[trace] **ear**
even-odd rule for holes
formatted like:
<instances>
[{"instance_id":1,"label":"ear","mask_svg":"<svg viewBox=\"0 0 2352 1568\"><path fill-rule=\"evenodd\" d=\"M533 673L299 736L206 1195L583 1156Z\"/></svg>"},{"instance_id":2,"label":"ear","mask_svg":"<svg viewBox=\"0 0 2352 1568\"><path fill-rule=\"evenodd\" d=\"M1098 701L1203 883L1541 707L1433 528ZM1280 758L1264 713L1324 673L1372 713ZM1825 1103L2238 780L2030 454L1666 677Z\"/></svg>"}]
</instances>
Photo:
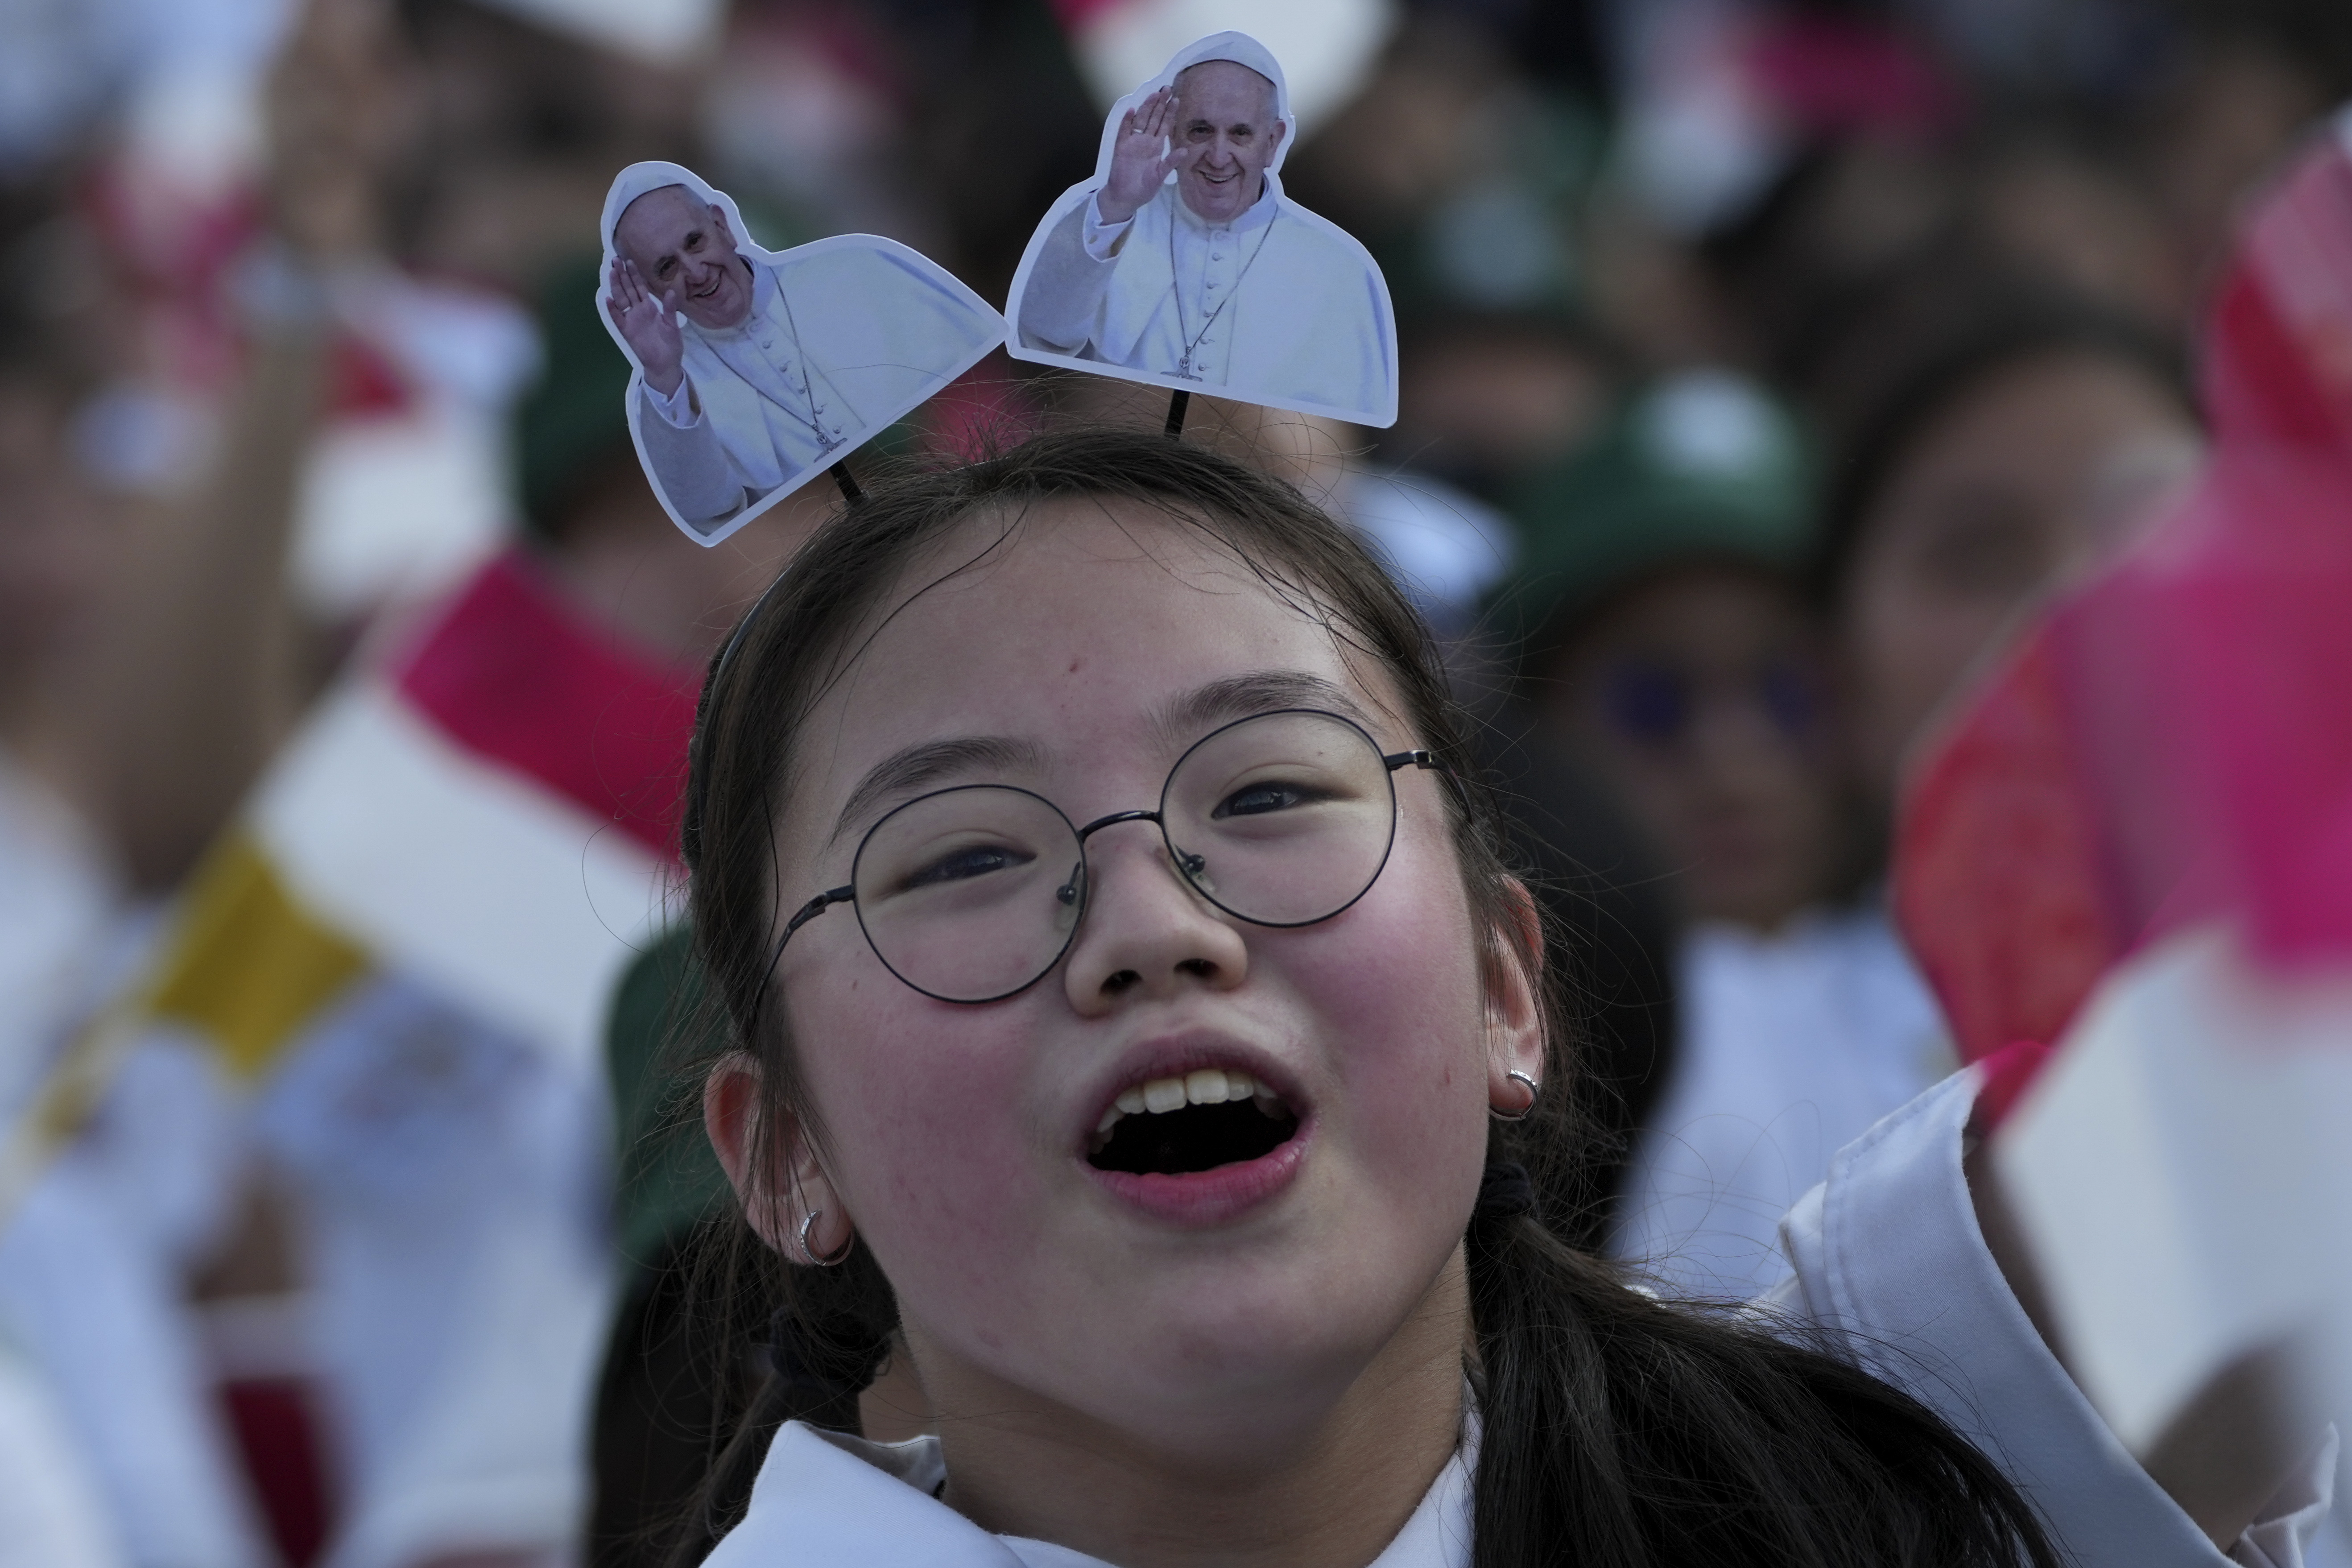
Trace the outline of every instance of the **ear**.
<instances>
[{"instance_id":1,"label":"ear","mask_svg":"<svg viewBox=\"0 0 2352 1568\"><path fill-rule=\"evenodd\" d=\"M1288 127L1286 122L1277 118L1272 121L1272 129L1266 140L1267 156L1269 160L1281 144L1286 133Z\"/></svg>"},{"instance_id":2,"label":"ear","mask_svg":"<svg viewBox=\"0 0 2352 1568\"><path fill-rule=\"evenodd\" d=\"M1504 881L1504 928L1496 933L1499 958L1487 986L1486 1029L1490 1107L1508 1116L1528 1110L1531 1100L1525 1085L1508 1077L1516 1070L1541 1084L1546 1069L1547 1028L1541 992L1544 944L1541 918L1531 894L1522 882L1513 877Z\"/></svg>"},{"instance_id":3,"label":"ear","mask_svg":"<svg viewBox=\"0 0 2352 1568\"><path fill-rule=\"evenodd\" d=\"M814 1262L801 1252L801 1226L813 1211L819 1215L807 1232L808 1249L819 1256L830 1256L847 1244L855 1225L799 1127L765 1128L760 1115L764 1078L758 1060L738 1050L720 1058L706 1079L702 1106L707 1134L756 1235L792 1262Z\"/></svg>"},{"instance_id":4,"label":"ear","mask_svg":"<svg viewBox=\"0 0 2352 1568\"><path fill-rule=\"evenodd\" d=\"M731 243L738 237L733 235L724 210L719 204L709 204L709 209L713 222L721 232L727 235Z\"/></svg>"}]
</instances>

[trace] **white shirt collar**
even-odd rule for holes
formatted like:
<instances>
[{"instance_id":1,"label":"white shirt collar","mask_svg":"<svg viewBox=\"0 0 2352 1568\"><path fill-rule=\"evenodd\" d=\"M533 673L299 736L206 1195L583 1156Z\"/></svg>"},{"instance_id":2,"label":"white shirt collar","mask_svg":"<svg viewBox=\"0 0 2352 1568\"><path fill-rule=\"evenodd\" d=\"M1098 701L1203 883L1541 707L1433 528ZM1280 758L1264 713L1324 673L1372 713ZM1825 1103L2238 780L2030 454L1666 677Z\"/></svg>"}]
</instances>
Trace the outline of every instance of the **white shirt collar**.
<instances>
[{"instance_id":1,"label":"white shirt collar","mask_svg":"<svg viewBox=\"0 0 2352 1568\"><path fill-rule=\"evenodd\" d=\"M946 1475L938 1439L927 1436L898 1444L874 1443L793 1422L781 1427L757 1478L748 1514L706 1561L706 1568L761 1568L780 1561L856 1562L863 1568L1116 1568L1067 1548L990 1533L936 1499ZM1468 1418L1464 1440L1394 1540L1370 1568L1469 1568L1472 1479L1476 1456L1477 1422Z\"/></svg>"},{"instance_id":2,"label":"white shirt collar","mask_svg":"<svg viewBox=\"0 0 2352 1568\"><path fill-rule=\"evenodd\" d=\"M1475 1454L1475 1419L1465 1441L1439 1474L1401 1531L1369 1568L1468 1568L1471 1562L1472 1482ZM1055 1544L1013 1537L999 1537L1026 1568L1118 1568L1112 1564Z\"/></svg>"}]
</instances>

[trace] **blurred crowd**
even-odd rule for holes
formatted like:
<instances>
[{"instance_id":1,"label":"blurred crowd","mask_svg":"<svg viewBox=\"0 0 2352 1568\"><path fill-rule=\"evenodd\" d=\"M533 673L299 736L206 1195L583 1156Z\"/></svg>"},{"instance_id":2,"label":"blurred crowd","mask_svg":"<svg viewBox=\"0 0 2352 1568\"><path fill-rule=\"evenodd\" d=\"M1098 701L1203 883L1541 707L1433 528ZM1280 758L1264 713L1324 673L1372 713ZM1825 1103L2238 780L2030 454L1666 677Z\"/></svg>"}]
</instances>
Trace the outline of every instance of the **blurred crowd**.
<instances>
[{"instance_id":1,"label":"blurred crowd","mask_svg":"<svg viewBox=\"0 0 2352 1568\"><path fill-rule=\"evenodd\" d=\"M1094 164L1118 26L1149 11L1248 29L1259 5L993 0L0 0L0 1564L216 1568L652 1563L741 1370L690 1359L681 1257L723 1197L692 1142L651 1142L680 1111L657 1064L694 989L658 921L699 668L831 501L806 490L709 551L685 540L646 489L622 413L627 367L596 312L599 205L624 163L673 158L733 195L761 244L867 231L909 243L1001 304L1035 220ZM2200 413L2185 345L2242 203L2352 89L2352 8L2321 0L1321 0L1333 58L1286 59L1303 118L1287 194L1361 237L1384 269L1399 316L1402 416L1385 431L1197 407L1193 438L1225 442L1308 488L1387 561L1444 640L1583 1005L1591 1244L1642 1263L1670 1293L1744 1299L1774 1277L1774 1224L1845 1142L1956 1066L1950 1040L1883 906L1886 850L1909 757L2033 605L2113 552L2200 464ZM970 456L1061 418L1160 419L1157 395L995 355L858 460ZM579 902L585 837L647 901L577 952L530 941L534 910ZM576 822L572 849L525 863L517 841Z\"/></svg>"}]
</instances>

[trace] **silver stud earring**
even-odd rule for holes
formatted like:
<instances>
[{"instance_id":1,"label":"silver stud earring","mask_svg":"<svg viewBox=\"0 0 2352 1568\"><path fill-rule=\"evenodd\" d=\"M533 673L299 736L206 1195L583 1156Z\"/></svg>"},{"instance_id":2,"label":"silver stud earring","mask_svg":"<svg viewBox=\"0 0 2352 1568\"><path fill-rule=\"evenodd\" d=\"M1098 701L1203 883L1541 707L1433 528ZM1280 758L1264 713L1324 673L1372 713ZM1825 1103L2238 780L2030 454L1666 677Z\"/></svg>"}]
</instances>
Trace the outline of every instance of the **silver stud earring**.
<instances>
[{"instance_id":1,"label":"silver stud earring","mask_svg":"<svg viewBox=\"0 0 2352 1568\"><path fill-rule=\"evenodd\" d=\"M854 1233L831 1255L820 1256L814 1252L811 1243L813 1226L824 1212L819 1208L810 1210L803 1218L797 1234L796 1248L803 1261L811 1266L824 1268L836 1266L846 1258L855 1244Z\"/></svg>"},{"instance_id":2,"label":"silver stud earring","mask_svg":"<svg viewBox=\"0 0 2352 1568\"><path fill-rule=\"evenodd\" d=\"M1533 1112L1540 1095L1540 1085L1537 1079L1525 1072L1514 1069L1507 1072L1507 1078L1524 1085L1528 1091L1527 1103L1516 1112L1507 1112L1490 1108L1490 1114L1500 1120L1515 1122L1524 1121Z\"/></svg>"}]
</instances>

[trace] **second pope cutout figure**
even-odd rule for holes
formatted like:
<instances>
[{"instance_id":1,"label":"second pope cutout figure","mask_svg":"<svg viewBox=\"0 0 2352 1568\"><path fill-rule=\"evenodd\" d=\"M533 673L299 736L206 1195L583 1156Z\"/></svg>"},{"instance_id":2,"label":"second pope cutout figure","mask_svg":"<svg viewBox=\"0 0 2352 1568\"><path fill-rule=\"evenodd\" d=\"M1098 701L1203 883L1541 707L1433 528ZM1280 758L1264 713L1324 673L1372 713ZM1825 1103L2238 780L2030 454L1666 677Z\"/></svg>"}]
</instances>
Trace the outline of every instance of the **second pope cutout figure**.
<instances>
[{"instance_id":1,"label":"second pope cutout figure","mask_svg":"<svg viewBox=\"0 0 2352 1568\"><path fill-rule=\"evenodd\" d=\"M1057 200L1030 240L1011 288L1009 353L1021 359L1384 427L1394 423L1397 403L1396 335L1388 289L1370 253L1352 236L1284 195L1277 172L1297 136L1282 71L1271 53L1247 35L1228 31L1202 39L1179 53L1160 74L1111 108L1095 174Z\"/></svg>"}]
</instances>

